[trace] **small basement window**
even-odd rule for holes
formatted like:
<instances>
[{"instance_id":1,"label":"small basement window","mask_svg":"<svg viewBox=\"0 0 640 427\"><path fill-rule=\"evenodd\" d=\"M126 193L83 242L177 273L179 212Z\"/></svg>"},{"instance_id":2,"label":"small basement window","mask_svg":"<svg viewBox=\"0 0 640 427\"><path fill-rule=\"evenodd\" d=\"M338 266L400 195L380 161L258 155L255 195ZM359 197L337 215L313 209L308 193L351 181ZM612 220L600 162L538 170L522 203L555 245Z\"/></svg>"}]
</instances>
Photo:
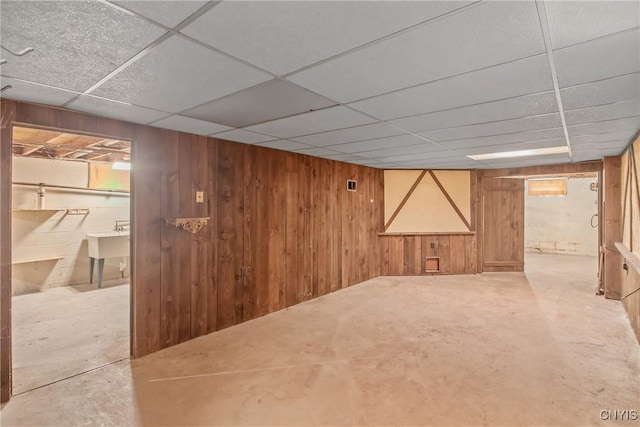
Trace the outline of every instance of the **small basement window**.
<instances>
[{"instance_id":1,"label":"small basement window","mask_svg":"<svg viewBox=\"0 0 640 427\"><path fill-rule=\"evenodd\" d=\"M347 180L347 191L353 191L353 192L357 191L357 184L356 180Z\"/></svg>"},{"instance_id":2,"label":"small basement window","mask_svg":"<svg viewBox=\"0 0 640 427\"><path fill-rule=\"evenodd\" d=\"M528 180L528 195L532 196L545 195L567 195L567 179L537 179L535 180Z\"/></svg>"}]
</instances>

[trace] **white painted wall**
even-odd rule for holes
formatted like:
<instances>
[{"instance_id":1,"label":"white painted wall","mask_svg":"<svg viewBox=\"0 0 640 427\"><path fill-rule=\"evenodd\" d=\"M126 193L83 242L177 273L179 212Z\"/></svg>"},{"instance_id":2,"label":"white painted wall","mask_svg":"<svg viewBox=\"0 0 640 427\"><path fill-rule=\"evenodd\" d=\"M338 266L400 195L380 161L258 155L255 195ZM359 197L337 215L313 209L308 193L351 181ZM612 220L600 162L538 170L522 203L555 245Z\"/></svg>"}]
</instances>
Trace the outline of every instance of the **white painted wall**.
<instances>
[{"instance_id":1,"label":"white painted wall","mask_svg":"<svg viewBox=\"0 0 640 427\"><path fill-rule=\"evenodd\" d=\"M554 253L598 256L598 229L591 227L591 216L597 213L597 192L589 190L590 184L598 180L594 178L572 178L568 180L567 196L528 196L528 184L525 185L525 249L529 251L538 251L546 253ZM594 218L594 224L597 224L597 218Z\"/></svg>"},{"instance_id":2,"label":"white painted wall","mask_svg":"<svg viewBox=\"0 0 640 427\"><path fill-rule=\"evenodd\" d=\"M37 187L18 185L13 185L12 210L12 229L13 261L17 261L51 257L62 257L60 261L53 260L13 264L13 277L12 286L14 295L42 290L51 287L89 283L89 259L87 249L86 233L113 231L115 220L127 220L129 216L129 195L115 195L46 188L45 209L59 208L65 211L31 211L18 209L33 209L37 207ZM53 184L80 187L88 186L88 163L45 159L14 157L13 162L13 182L21 182ZM106 259L103 280L120 279L120 259ZM90 209L89 215L66 215L66 208ZM97 283L97 261L94 273L94 283ZM124 282L128 280L128 259Z\"/></svg>"}]
</instances>

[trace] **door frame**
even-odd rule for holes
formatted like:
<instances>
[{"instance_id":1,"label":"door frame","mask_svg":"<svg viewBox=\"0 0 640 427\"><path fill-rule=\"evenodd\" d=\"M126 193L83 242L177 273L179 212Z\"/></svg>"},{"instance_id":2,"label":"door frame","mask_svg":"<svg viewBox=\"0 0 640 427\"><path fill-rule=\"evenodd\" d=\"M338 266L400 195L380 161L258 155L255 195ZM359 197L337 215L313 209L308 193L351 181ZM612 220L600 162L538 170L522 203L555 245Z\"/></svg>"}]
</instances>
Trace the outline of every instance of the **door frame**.
<instances>
[{"instance_id":1,"label":"door frame","mask_svg":"<svg viewBox=\"0 0 640 427\"><path fill-rule=\"evenodd\" d=\"M4 99L1 99L0 111L0 201L0 234L2 238L0 247L0 402L7 402L12 397L12 373L13 369L12 356L12 240L11 235L12 219L11 215L12 203L12 161L13 129L14 125L40 129L44 129L105 138L131 141L131 156L132 172L130 176L130 206L129 210L130 224L130 330L129 351L130 357L135 357L135 310L136 304L135 291L136 285L135 262L135 164L136 140L135 125L117 120L96 117L74 111Z\"/></svg>"}]
</instances>

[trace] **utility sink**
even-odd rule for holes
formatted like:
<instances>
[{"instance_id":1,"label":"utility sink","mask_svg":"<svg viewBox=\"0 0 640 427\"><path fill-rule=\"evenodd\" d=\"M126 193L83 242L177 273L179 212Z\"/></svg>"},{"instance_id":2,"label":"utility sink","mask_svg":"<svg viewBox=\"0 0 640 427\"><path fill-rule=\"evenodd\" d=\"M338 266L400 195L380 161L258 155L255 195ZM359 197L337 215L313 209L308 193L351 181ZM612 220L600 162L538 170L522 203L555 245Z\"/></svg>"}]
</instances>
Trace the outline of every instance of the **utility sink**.
<instances>
[{"instance_id":1,"label":"utility sink","mask_svg":"<svg viewBox=\"0 0 640 427\"><path fill-rule=\"evenodd\" d=\"M88 249L89 257L99 259L115 257L125 257L129 256L129 232L105 232L101 233L87 233L88 245Z\"/></svg>"}]
</instances>

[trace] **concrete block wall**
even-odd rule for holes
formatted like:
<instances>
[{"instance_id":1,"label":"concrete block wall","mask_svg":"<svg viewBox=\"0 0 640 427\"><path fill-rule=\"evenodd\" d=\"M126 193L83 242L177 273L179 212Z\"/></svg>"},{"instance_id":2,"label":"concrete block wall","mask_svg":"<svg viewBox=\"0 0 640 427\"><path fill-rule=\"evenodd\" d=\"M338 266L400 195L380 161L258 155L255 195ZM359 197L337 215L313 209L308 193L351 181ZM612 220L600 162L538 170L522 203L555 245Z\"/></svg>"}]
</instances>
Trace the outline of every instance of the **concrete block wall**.
<instances>
[{"instance_id":1,"label":"concrete block wall","mask_svg":"<svg viewBox=\"0 0 640 427\"><path fill-rule=\"evenodd\" d=\"M591 226L592 216L597 213L597 192L590 190L590 184L598 181L594 178L572 178L568 179L566 196L545 195L541 196L528 196L528 182L525 186L525 250L550 253L598 256L598 229ZM597 225L597 218L593 218L593 223Z\"/></svg>"},{"instance_id":2,"label":"concrete block wall","mask_svg":"<svg viewBox=\"0 0 640 427\"><path fill-rule=\"evenodd\" d=\"M12 192L12 216L13 272L12 288L14 295L42 290L52 287L89 283L89 262L86 233L112 231L116 221L129 219L129 199L128 195L46 188L45 208L58 210L33 211L37 206L37 187L13 184ZM88 164L83 162L15 157L13 165L13 182L40 183L84 187L88 186ZM114 280L128 281L130 260L126 259L125 279L121 279L120 264L123 259L106 259L103 281ZM68 215L66 208L77 209L89 209L90 213L86 215ZM59 257L63 259L21 263L25 260ZM97 264L94 274L94 284L97 279Z\"/></svg>"}]
</instances>

